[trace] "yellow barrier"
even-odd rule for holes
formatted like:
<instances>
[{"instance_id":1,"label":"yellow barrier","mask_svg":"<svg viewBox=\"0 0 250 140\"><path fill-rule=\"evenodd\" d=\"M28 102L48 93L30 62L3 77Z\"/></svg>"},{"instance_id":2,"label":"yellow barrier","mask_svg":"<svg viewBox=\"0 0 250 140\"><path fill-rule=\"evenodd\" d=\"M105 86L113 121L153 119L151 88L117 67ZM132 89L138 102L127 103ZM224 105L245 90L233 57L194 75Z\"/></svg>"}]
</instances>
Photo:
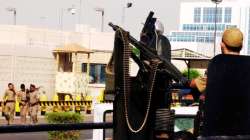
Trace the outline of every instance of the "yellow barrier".
<instances>
[{"instance_id":1,"label":"yellow barrier","mask_svg":"<svg viewBox=\"0 0 250 140\"><path fill-rule=\"evenodd\" d=\"M62 110L60 109L66 106L68 106L76 109L74 110L79 112L82 109L80 108L85 108L87 113L91 113L92 103L90 96L88 99L89 99L88 101L84 100L86 101L40 101L39 103L41 111L42 113L43 111L45 115L45 112L50 111L56 111L58 112ZM16 101L16 115L20 115L17 113L20 113L20 108L19 103L20 102ZM2 101L0 101L0 107L2 108L2 112L4 107L4 102Z\"/></svg>"},{"instance_id":2,"label":"yellow barrier","mask_svg":"<svg viewBox=\"0 0 250 140\"><path fill-rule=\"evenodd\" d=\"M39 102L40 106L66 106L64 105L74 106L81 105L79 106L91 105L92 103L92 101L41 101Z\"/></svg>"},{"instance_id":3,"label":"yellow barrier","mask_svg":"<svg viewBox=\"0 0 250 140\"><path fill-rule=\"evenodd\" d=\"M76 105L75 107L75 111L76 113L80 113L81 111L81 106L80 105ZM77 94L75 100L77 101L81 101L81 95L78 94L78 96Z\"/></svg>"},{"instance_id":4,"label":"yellow barrier","mask_svg":"<svg viewBox=\"0 0 250 140\"><path fill-rule=\"evenodd\" d=\"M15 112L16 116L20 116L20 104L19 99L16 99L15 108Z\"/></svg>"},{"instance_id":5,"label":"yellow barrier","mask_svg":"<svg viewBox=\"0 0 250 140\"><path fill-rule=\"evenodd\" d=\"M60 110L59 106L57 104L53 106L53 112L59 112ZM56 93L53 97L53 101L59 101L59 97Z\"/></svg>"},{"instance_id":6,"label":"yellow barrier","mask_svg":"<svg viewBox=\"0 0 250 140\"><path fill-rule=\"evenodd\" d=\"M69 105L65 105L64 107L64 111L69 112L71 110L71 106ZM65 96L65 101L70 101L70 96L68 95Z\"/></svg>"},{"instance_id":7,"label":"yellow barrier","mask_svg":"<svg viewBox=\"0 0 250 140\"><path fill-rule=\"evenodd\" d=\"M86 112L87 114L91 114L91 110L92 106L91 105L87 105L86 108ZM86 102L87 101L88 101L92 102L93 98L92 96L88 95L85 97Z\"/></svg>"},{"instance_id":8,"label":"yellow barrier","mask_svg":"<svg viewBox=\"0 0 250 140\"><path fill-rule=\"evenodd\" d=\"M103 91L102 89L97 97L97 102L99 103L103 102L104 98L104 88Z\"/></svg>"},{"instance_id":9,"label":"yellow barrier","mask_svg":"<svg viewBox=\"0 0 250 140\"><path fill-rule=\"evenodd\" d=\"M46 109L47 109L45 105L41 105L41 115L45 115L46 113ZM47 96L44 94L43 93L40 97L40 101L47 101Z\"/></svg>"}]
</instances>

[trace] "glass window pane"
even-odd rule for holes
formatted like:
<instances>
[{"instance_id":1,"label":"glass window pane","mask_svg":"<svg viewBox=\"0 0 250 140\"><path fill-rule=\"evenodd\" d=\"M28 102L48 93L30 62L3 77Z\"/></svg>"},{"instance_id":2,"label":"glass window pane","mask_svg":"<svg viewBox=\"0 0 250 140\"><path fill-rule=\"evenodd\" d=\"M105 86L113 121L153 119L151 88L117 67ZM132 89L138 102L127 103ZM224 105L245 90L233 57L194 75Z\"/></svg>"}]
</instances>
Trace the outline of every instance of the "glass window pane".
<instances>
[{"instance_id":1,"label":"glass window pane","mask_svg":"<svg viewBox=\"0 0 250 140\"><path fill-rule=\"evenodd\" d=\"M104 83L105 81L105 69L106 65L104 64L90 64L90 83Z\"/></svg>"},{"instance_id":2,"label":"glass window pane","mask_svg":"<svg viewBox=\"0 0 250 140\"><path fill-rule=\"evenodd\" d=\"M82 72L85 73L87 72L87 64L86 63L82 63Z\"/></svg>"}]
</instances>

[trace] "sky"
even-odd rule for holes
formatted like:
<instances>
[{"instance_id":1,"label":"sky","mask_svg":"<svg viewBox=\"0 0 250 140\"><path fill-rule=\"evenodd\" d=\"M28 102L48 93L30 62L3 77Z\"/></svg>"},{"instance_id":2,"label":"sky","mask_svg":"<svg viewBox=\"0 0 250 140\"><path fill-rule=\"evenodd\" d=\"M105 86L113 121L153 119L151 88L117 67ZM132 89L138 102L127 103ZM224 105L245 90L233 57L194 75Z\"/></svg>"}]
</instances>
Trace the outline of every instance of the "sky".
<instances>
[{"instance_id":1,"label":"sky","mask_svg":"<svg viewBox=\"0 0 250 140\"><path fill-rule=\"evenodd\" d=\"M145 20L148 14L151 10L155 12L155 16L164 24L166 31L174 30L178 29L179 18L180 2L183 1L196 1L194 0L129 0L63 0L0 0L0 24L13 24L13 14L5 9L8 7L15 7L17 11L17 25L27 25L35 27L41 27L53 29L60 29L61 26L60 21L60 15L63 15L63 30L74 30L74 25L78 23L87 24L97 29L97 30L101 30L101 13L94 10L96 8L104 8L104 31L111 31L111 29L108 25L109 22L113 22L115 24L122 25L122 12L127 2L132 2L133 4L131 8L125 8L125 22L123 26L125 29L130 31L132 35L138 36L142 27L142 24ZM75 7L77 10L75 16L66 10L71 7ZM82 3L81 8L81 18L79 18L80 8L80 2Z\"/></svg>"}]
</instances>

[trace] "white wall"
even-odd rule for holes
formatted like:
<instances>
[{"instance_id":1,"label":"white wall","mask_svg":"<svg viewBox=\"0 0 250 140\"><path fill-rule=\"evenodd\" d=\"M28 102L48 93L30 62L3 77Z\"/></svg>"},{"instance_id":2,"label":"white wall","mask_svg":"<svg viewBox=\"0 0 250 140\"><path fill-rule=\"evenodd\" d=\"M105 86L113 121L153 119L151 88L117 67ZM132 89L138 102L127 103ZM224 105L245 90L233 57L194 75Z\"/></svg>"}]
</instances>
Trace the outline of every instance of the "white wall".
<instances>
[{"instance_id":1,"label":"white wall","mask_svg":"<svg viewBox=\"0 0 250 140\"><path fill-rule=\"evenodd\" d=\"M232 19L230 24L232 25L236 25L240 28L244 35L244 45L243 49L242 54L247 54L248 45L248 41L249 19L249 14L250 0L230 0L224 1L226 0L222 1L218 6L219 7L232 7ZM215 4L211 2L207 2L203 1L205 2L181 2L180 21L179 30L182 31L182 25L185 24L194 24L193 20L194 10L195 7L202 7L200 8L207 7L215 7ZM213 54L213 45L212 43L204 44L206 43L196 43L198 44L187 42L171 42L172 46L172 48L187 48L201 53L210 56ZM220 51L220 46L219 44L221 40L221 38L217 36L216 52L219 53ZM202 23L203 18L202 20L203 9L201 9L201 23ZM223 18L224 16L224 9L222 12ZM209 24L213 24L215 23L211 23ZM199 24L201 24L200 23L196 23ZM212 49L210 49L208 48L212 48ZM205 46L203 47L200 46Z\"/></svg>"},{"instance_id":2,"label":"white wall","mask_svg":"<svg viewBox=\"0 0 250 140\"><path fill-rule=\"evenodd\" d=\"M48 96L49 96L54 93L55 75L55 61L51 53L49 53L48 49L44 48L29 48L22 46L17 46L13 47L5 46L0 45L0 51L1 49L0 58L0 98L1 98L4 92L7 87L7 84L11 82L15 85L17 91L18 90L20 89L20 84L23 83L25 84L27 88L28 88L30 84L35 84L37 87L42 86L43 88L46 92Z\"/></svg>"},{"instance_id":3,"label":"white wall","mask_svg":"<svg viewBox=\"0 0 250 140\"><path fill-rule=\"evenodd\" d=\"M93 29L89 27L86 28L80 32L65 32L58 30L50 30L42 28L33 28L26 26L0 25L0 92L0 99L3 95L4 91L7 87L7 83L11 82L15 84L18 91L21 82L28 86L32 83L38 86L43 86L43 88L46 92L50 99L54 95L55 89L55 72L56 74L55 62L56 62L52 52L54 48L66 43L78 43L87 48L95 50L99 50L110 51L113 49L114 39L114 33L107 33L97 32ZM102 58L98 57L96 61L103 63L107 63L109 59L110 55L106 53L102 55L98 52L95 56L102 56ZM91 60L96 58L91 57Z\"/></svg>"},{"instance_id":4,"label":"white wall","mask_svg":"<svg viewBox=\"0 0 250 140\"><path fill-rule=\"evenodd\" d=\"M181 4L180 21L180 28L179 28L181 31L181 24L190 24L195 22L193 22L194 8L197 7L202 7L200 8L207 7L215 7L215 4L211 2L182 2ZM240 5L236 2L230 2L224 1L217 6L219 7L232 7L232 24L239 25L240 25L241 11L241 5ZM202 22L202 17L203 11L201 8L201 24ZM221 12L223 12L222 14L224 15L224 11ZM247 3L246 5L248 5Z\"/></svg>"},{"instance_id":5,"label":"white wall","mask_svg":"<svg viewBox=\"0 0 250 140\"><path fill-rule=\"evenodd\" d=\"M208 56L213 56L213 50L214 44L212 43L207 43L191 42L171 42L171 46L172 50L177 49L187 48L188 49L202 54ZM219 47L220 41L219 43L220 39L219 41L218 39L216 47L216 52L220 53L220 45Z\"/></svg>"}]
</instances>

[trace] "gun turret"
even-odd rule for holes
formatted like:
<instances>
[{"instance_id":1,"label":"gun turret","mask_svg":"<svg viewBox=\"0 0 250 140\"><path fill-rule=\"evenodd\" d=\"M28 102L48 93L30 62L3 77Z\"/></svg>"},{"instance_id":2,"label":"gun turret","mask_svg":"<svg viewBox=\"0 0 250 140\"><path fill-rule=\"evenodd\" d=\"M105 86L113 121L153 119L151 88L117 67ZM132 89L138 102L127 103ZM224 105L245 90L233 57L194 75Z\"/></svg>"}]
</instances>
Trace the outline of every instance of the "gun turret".
<instances>
[{"instance_id":1,"label":"gun turret","mask_svg":"<svg viewBox=\"0 0 250 140\"><path fill-rule=\"evenodd\" d=\"M133 37L129 35L128 38L130 43L134 45L136 48L140 50L141 54L143 54L149 60L156 59L160 59L158 60L162 61L162 66L166 69L161 69L164 71L169 74L170 77L179 82L186 83L187 81L188 80L184 78L186 77L183 77L180 71L171 63L162 58L156 54L155 54L154 50L148 47L143 43L140 41L138 41ZM111 23L108 24L114 29L112 30L117 31L119 29L123 30L122 28L118 26Z\"/></svg>"},{"instance_id":2,"label":"gun turret","mask_svg":"<svg viewBox=\"0 0 250 140\"><path fill-rule=\"evenodd\" d=\"M114 102L114 140L148 140L159 139L159 136L166 135L170 136L174 131L174 112L170 110L171 99L171 94L169 89L173 79L176 83L185 82L186 81L179 70L169 61L165 59L160 55L158 55L156 49L152 47L150 47L155 39L156 34L155 31L155 25L156 18L153 18L154 13L150 11L141 33L141 38L139 42L126 31L120 27L111 23L108 24L116 31L114 43L114 49L111 60L108 64L113 64L113 86L111 82L106 84L106 88L111 84L115 95ZM136 76L131 76L129 72L130 68L130 61L131 57L137 65L138 63L139 69ZM135 47L138 49L140 53L139 57L134 54L131 49Z\"/></svg>"}]
</instances>

